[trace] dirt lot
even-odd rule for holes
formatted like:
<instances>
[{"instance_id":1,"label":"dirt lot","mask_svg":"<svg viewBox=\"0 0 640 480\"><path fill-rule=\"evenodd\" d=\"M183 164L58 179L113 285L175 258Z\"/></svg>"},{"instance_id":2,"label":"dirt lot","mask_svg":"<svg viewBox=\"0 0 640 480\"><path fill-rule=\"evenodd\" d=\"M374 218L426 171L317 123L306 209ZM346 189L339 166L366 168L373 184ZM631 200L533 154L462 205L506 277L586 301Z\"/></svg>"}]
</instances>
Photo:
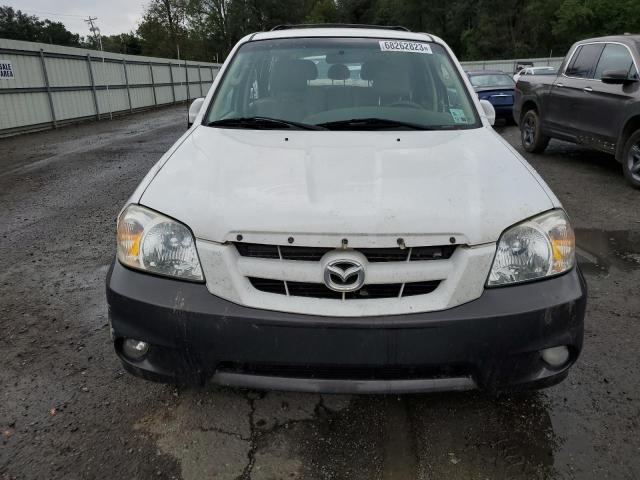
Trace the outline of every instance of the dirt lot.
<instances>
[{"instance_id":1,"label":"dirt lot","mask_svg":"<svg viewBox=\"0 0 640 480\"><path fill-rule=\"evenodd\" d=\"M580 257L590 287L584 354L566 382L531 396L495 399L474 393L399 397L357 397L245 392L213 388L181 388L144 382L125 374L110 347L103 280L114 252L115 215L144 174L185 129L186 108L178 107L124 118L0 140L0 266L0 351L0 479L181 478L187 480L218 479L355 479L640 478L640 250L640 194L625 185L619 165L609 157L555 141L544 156L527 157L563 201L577 228ZM514 145L518 145L518 131L513 127L497 129Z\"/></svg>"}]
</instances>

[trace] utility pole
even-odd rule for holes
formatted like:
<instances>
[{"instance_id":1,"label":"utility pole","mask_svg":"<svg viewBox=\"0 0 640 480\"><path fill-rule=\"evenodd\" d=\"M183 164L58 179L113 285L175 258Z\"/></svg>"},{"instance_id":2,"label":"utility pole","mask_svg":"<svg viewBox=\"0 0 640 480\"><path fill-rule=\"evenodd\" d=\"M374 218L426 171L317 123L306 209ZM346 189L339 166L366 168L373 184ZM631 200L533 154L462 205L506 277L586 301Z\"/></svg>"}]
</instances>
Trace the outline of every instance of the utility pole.
<instances>
[{"instance_id":1,"label":"utility pole","mask_svg":"<svg viewBox=\"0 0 640 480\"><path fill-rule=\"evenodd\" d=\"M98 27L94 25L94 21L95 21L99 18L89 16L88 18L84 20L84 21L90 25L89 30L97 41L99 36L100 32L100 31Z\"/></svg>"},{"instance_id":2,"label":"utility pole","mask_svg":"<svg viewBox=\"0 0 640 480\"><path fill-rule=\"evenodd\" d=\"M90 25L89 30L94 37L94 39L98 42L102 56L102 61L104 81L105 83L109 108L109 115L111 120L113 119L112 112L111 101L111 97L107 80L104 52L103 47L100 30L94 23L99 18L90 16L84 21Z\"/></svg>"}]
</instances>

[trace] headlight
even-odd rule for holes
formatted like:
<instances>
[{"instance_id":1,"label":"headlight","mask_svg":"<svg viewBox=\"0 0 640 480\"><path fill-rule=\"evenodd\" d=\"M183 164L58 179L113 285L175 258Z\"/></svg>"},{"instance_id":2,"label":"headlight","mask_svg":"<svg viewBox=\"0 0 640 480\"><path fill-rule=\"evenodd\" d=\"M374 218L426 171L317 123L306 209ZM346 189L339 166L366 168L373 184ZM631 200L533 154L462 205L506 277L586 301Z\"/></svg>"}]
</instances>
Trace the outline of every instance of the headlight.
<instances>
[{"instance_id":1,"label":"headlight","mask_svg":"<svg viewBox=\"0 0 640 480\"><path fill-rule=\"evenodd\" d=\"M573 230L565 213L561 210L554 210L514 226L505 231L501 236L487 286L500 286L533 280L560 274L570 270L575 264L575 238Z\"/></svg>"},{"instance_id":2,"label":"headlight","mask_svg":"<svg viewBox=\"0 0 640 480\"><path fill-rule=\"evenodd\" d=\"M200 281L204 280L192 233L185 225L138 205L131 205L124 210L118 220L117 233L117 255L120 262L129 267L161 275L193 281Z\"/></svg>"}]
</instances>

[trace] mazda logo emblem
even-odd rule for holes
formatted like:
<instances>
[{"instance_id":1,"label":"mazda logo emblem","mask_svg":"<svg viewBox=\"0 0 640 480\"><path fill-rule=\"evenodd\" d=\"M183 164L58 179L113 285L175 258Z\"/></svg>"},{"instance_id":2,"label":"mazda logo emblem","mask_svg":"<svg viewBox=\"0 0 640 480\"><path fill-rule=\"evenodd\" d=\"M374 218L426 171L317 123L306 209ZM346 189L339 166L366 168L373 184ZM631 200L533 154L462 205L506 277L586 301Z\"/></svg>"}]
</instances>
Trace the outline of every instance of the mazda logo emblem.
<instances>
[{"instance_id":1,"label":"mazda logo emblem","mask_svg":"<svg viewBox=\"0 0 640 480\"><path fill-rule=\"evenodd\" d=\"M338 292L353 292L359 290L364 285L365 277L365 270L363 265L358 261L351 259L336 259L326 264L324 272L324 281L327 287L332 290Z\"/></svg>"}]
</instances>

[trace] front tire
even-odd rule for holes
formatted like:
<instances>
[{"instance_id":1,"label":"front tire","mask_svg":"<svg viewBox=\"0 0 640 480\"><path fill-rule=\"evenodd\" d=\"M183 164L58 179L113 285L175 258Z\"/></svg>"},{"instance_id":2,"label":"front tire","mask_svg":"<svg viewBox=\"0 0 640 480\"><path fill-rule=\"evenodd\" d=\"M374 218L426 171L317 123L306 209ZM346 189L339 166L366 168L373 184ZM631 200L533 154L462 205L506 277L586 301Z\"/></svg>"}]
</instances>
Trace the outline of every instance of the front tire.
<instances>
[{"instance_id":1,"label":"front tire","mask_svg":"<svg viewBox=\"0 0 640 480\"><path fill-rule=\"evenodd\" d=\"M528 110L523 117L520 128L521 130L521 140L523 148L530 153L541 153L545 150L549 143L550 137L543 135L541 131L540 118L536 110Z\"/></svg>"},{"instance_id":2,"label":"front tire","mask_svg":"<svg viewBox=\"0 0 640 480\"><path fill-rule=\"evenodd\" d=\"M623 171L626 178L632 187L640 189L640 130L631 135L624 148L624 152L622 157Z\"/></svg>"}]
</instances>

